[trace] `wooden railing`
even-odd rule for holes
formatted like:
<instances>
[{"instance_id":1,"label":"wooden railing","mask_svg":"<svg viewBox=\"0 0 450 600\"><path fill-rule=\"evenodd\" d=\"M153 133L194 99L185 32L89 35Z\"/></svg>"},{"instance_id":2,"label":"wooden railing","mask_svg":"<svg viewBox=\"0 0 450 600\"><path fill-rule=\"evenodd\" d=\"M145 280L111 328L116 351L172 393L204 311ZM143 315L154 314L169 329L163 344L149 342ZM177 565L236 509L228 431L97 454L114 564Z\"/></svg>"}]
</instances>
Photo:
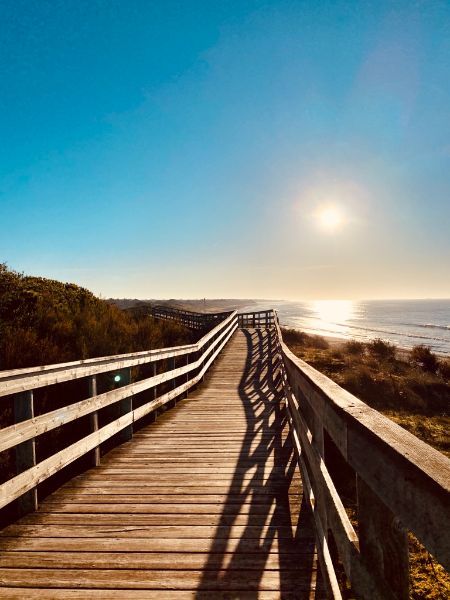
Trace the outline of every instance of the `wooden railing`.
<instances>
[{"instance_id":1,"label":"wooden railing","mask_svg":"<svg viewBox=\"0 0 450 600\"><path fill-rule=\"evenodd\" d=\"M153 306L151 312L153 317L169 321L175 321L191 329L205 331L214 327L223 320L229 317L232 311L216 313L202 313L179 309L166 306Z\"/></svg>"},{"instance_id":2,"label":"wooden railing","mask_svg":"<svg viewBox=\"0 0 450 600\"><path fill-rule=\"evenodd\" d=\"M98 465L100 460L99 445L121 432L120 442L130 439L133 431L133 423L184 394L200 381L239 325L234 311L195 344L136 353L91 359L82 361L25 369L0 372L0 397L14 396L14 407L15 423L0 430L0 452L15 448L17 469L17 475L0 485L0 509L15 500L19 500L19 515L37 509L37 485L87 453L92 452L94 465ZM34 417L33 394L36 389L88 377L91 397ZM41 435L89 414L91 432L83 438L36 464L35 438ZM97 376L111 371L120 373L125 385L97 395ZM142 365L153 365L152 376L131 383L130 368ZM98 413L106 407L115 407L115 419L99 429ZM149 397L141 406L133 407L133 396L148 391ZM172 388L158 396L158 386L167 382L172 382ZM161 372L156 366L163 364L172 367Z\"/></svg>"},{"instance_id":3,"label":"wooden railing","mask_svg":"<svg viewBox=\"0 0 450 600\"><path fill-rule=\"evenodd\" d=\"M275 314L273 310L264 310L266 311L261 311L242 313L238 313L238 322L240 328L268 328L274 326L275 322Z\"/></svg>"},{"instance_id":4,"label":"wooden railing","mask_svg":"<svg viewBox=\"0 0 450 600\"><path fill-rule=\"evenodd\" d=\"M175 321L191 329L198 330L205 330L214 326L219 322L229 316L232 312L208 313L204 313L189 311L168 306L153 306L151 312L153 317L165 320ZM271 308L270 310L246 312L237 315L240 328L265 328L274 326L274 312Z\"/></svg>"},{"instance_id":5,"label":"wooden railing","mask_svg":"<svg viewBox=\"0 0 450 600\"><path fill-rule=\"evenodd\" d=\"M349 393L325 376L294 355L283 342L277 318L276 327L282 369L284 373L288 416L301 470L304 492L310 502L314 515L320 562L330 598L341 598L339 568L343 569L355 596L362 599L406 600L409 596L408 531L412 532L426 548L446 569L450 570L450 460L443 455ZM354 490L354 500L348 500Z\"/></svg>"}]
</instances>

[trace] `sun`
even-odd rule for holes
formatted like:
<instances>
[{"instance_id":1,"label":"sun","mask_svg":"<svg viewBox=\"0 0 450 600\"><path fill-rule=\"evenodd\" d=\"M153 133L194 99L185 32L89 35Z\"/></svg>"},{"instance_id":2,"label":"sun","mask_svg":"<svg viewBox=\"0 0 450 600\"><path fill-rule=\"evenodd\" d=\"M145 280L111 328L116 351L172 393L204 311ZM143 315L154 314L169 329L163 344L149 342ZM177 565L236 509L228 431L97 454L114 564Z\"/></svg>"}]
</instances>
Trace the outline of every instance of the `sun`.
<instances>
[{"instance_id":1,"label":"sun","mask_svg":"<svg viewBox=\"0 0 450 600\"><path fill-rule=\"evenodd\" d=\"M332 232L337 231L343 224L343 215L337 207L331 206L320 208L316 215L319 227L325 231Z\"/></svg>"}]
</instances>

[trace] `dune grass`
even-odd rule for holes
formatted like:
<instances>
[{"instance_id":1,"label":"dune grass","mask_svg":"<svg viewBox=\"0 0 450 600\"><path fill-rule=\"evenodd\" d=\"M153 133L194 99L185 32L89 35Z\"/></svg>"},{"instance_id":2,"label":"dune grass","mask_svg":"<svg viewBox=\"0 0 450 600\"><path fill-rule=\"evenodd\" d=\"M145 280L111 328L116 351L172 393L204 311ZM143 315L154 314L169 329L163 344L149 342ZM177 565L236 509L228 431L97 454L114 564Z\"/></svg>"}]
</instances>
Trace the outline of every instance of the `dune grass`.
<instances>
[{"instance_id":1,"label":"dune grass","mask_svg":"<svg viewBox=\"0 0 450 600\"><path fill-rule=\"evenodd\" d=\"M367 343L353 341L330 344L326 339L283 328L283 337L295 354L328 376L356 396L450 458L450 439L448 433L450 429L450 360L436 357L428 348L418 346L410 352L400 351L394 346L380 339Z\"/></svg>"}]
</instances>

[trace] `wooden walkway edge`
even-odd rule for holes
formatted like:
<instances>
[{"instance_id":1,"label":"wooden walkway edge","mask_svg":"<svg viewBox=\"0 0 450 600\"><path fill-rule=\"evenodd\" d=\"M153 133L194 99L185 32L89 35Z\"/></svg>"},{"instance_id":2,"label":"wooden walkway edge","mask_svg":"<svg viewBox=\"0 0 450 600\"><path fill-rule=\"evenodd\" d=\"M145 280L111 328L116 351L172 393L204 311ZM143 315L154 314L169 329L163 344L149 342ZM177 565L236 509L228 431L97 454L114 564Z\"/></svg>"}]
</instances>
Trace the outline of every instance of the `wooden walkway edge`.
<instances>
[{"instance_id":1,"label":"wooden walkway edge","mask_svg":"<svg viewBox=\"0 0 450 600\"><path fill-rule=\"evenodd\" d=\"M103 458L101 465L72 480L49 497L38 510L3 530L0 539L0 598L159 598L308 599L325 597L317 567L313 522L310 511L302 497L302 488L287 421L275 347L276 330L244 329L236 332L207 376L207 380L188 397L153 423L135 434L133 440L116 448Z\"/></svg>"}]
</instances>

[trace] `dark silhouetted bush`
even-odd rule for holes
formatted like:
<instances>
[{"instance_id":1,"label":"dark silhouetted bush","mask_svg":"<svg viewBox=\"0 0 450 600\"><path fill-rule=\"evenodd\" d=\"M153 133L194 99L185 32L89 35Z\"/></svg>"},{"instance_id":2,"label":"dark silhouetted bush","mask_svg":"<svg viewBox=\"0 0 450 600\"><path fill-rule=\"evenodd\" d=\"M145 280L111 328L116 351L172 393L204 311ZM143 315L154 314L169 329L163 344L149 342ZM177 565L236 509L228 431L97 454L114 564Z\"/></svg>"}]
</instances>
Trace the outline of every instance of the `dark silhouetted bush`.
<instances>
[{"instance_id":1,"label":"dark silhouetted bush","mask_svg":"<svg viewBox=\"0 0 450 600\"><path fill-rule=\"evenodd\" d=\"M448 381L450 381L450 360L446 359L439 361L439 364L438 371L442 378Z\"/></svg>"},{"instance_id":2,"label":"dark silhouetted bush","mask_svg":"<svg viewBox=\"0 0 450 600\"><path fill-rule=\"evenodd\" d=\"M309 336L304 332L291 328L286 328L282 327L282 333L283 339L287 345L305 345L306 341Z\"/></svg>"},{"instance_id":3,"label":"dark silhouetted bush","mask_svg":"<svg viewBox=\"0 0 450 600\"><path fill-rule=\"evenodd\" d=\"M395 346L379 338L376 338L370 342L367 346L368 352L374 357L379 360L388 360L395 359L396 351Z\"/></svg>"},{"instance_id":4,"label":"dark silhouetted bush","mask_svg":"<svg viewBox=\"0 0 450 600\"><path fill-rule=\"evenodd\" d=\"M413 348L411 352L411 361L416 364L420 367L425 371L431 373L436 373L438 368L438 361L436 355L431 352L430 348L423 345L418 345Z\"/></svg>"},{"instance_id":5,"label":"dark silhouetted bush","mask_svg":"<svg viewBox=\"0 0 450 600\"><path fill-rule=\"evenodd\" d=\"M310 335L302 331L297 330L292 328L287 328L281 327L284 342L288 345L310 347L308 348L325 349L329 349L329 344L326 339L320 336L314 335Z\"/></svg>"},{"instance_id":6,"label":"dark silhouetted bush","mask_svg":"<svg viewBox=\"0 0 450 600\"><path fill-rule=\"evenodd\" d=\"M351 340L346 343L344 347L346 352L354 356L361 356L365 353L366 347L367 346L363 343L355 340Z\"/></svg>"}]
</instances>

